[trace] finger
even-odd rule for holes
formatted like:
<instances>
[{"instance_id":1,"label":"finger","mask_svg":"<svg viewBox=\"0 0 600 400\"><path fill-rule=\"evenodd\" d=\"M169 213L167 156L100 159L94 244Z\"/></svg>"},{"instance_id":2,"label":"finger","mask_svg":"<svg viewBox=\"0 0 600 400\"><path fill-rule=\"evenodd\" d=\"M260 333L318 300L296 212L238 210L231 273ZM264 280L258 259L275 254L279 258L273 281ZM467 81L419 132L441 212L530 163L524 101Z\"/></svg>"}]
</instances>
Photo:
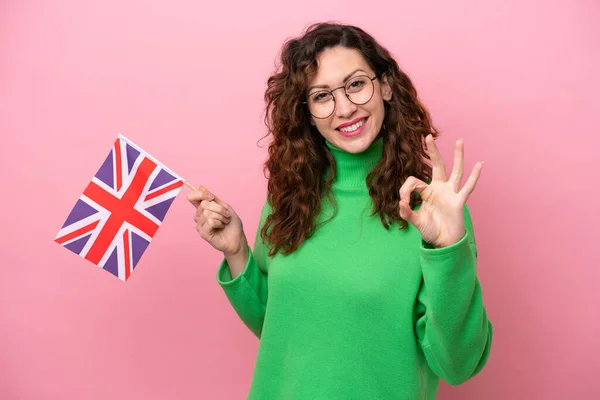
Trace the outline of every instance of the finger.
<instances>
[{"instance_id":1,"label":"finger","mask_svg":"<svg viewBox=\"0 0 600 400\"><path fill-rule=\"evenodd\" d=\"M197 210L194 217L194 221L197 223L204 224L208 218L219 215L223 218L224 222L230 222L232 216L230 212L222 206L217 204L213 201L203 200Z\"/></svg>"},{"instance_id":2,"label":"finger","mask_svg":"<svg viewBox=\"0 0 600 400\"><path fill-rule=\"evenodd\" d=\"M217 212L206 209L205 208L202 212L202 218L200 219L208 220L212 219L216 219L226 224L230 222L230 218L221 214Z\"/></svg>"},{"instance_id":3,"label":"finger","mask_svg":"<svg viewBox=\"0 0 600 400\"><path fill-rule=\"evenodd\" d=\"M231 206L226 202L217 196L215 196L214 202L228 210L231 215L233 215L235 212Z\"/></svg>"},{"instance_id":4,"label":"finger","mask_svg":"<svg viewBox=\"0 0 600 400\"><path fill-rule=\"evenodd\" d=\"M204 209L213 211L227 217L231 217L232 213L222 204L217 203L216 199L212 201L204 200L200 203L200 205L199 209Z\"/></svg>"},{"instance_id":5,"label":"finger","mask_svg":"<svg viewBox=\"0 0 600 400\"><path fill-rule=\"evenodd\" d=\"M214 200L214 195L204 187L199 187L194 191L188 192L187 197L188 201L195 207L198 207L200 203L204 200Z\"/></svg>"},{"instance_id":6,"label":"finger","mask_svg":"<svg viewBox=\"0 0 600 400\"><path fill-rule=\"evenodd\" d=\"M444 161L435 143L434 137L430 133L426 138L426 142L429 155L432 162L432 178L436 180L440 180L446 182L447 178Z\"/></svg>"},{"instance_id":7,"label":"finger","mask_svg":"<svg viewBox=\"0 0 600 400\"><path fill-rule=\"evenodd\" d=\"M459 191L461 186L463 176L464 156L464 143L462 139L461 139L456 142L455 146L453 170L450 179L456 193Z\"/></svg>"},{"instance_id":8,"label":"finger","mask_svg":"<svg viewBox=\"0 0 600 400\"><path fill-rule=\"evenodd\" d=\"M407 202L403 201L400 201L399 205L400 215L401 218L415 226L418 226L419 214L412 210L410 206Z\"/></svg>"},{"instance_id":9,"label":"finger","mask_svg":"<svg viewBox=\"0 0 600 400\"><path fill-rule=\"evenodd\" d=\"M415 191L420 194L429 186L426 183L411 175L404 183L400 189L400 200L410 204L411 194Z\"/></svg>"},{"instance_id":10,"label":"finger","mask_svg":"<svg viewBox=\"0 0 600 400\"><path fill-rule=\"evenodd\" d=\"M199 207L194 215L194 220L198 226L203 226L207 219L203 212L204 211L200 208Z\"/></svg>"},{"instance_id":11,"label":"finger","mask_svg":"<svg viewBox=\"0 0 600 400\"><path fill-rule=\"evenodd\" d=\"M222 222L216 219L210 218L200 227L199 231L203 236L207 238L211 236L211 231L223 228L225 224Z\"/></svg>"},{"instance_id":12,"label":"finger","mask_svg":"<svg viewBox=\"0 0 600 400\"><path fill-rule=\"evenodd\" d=\"M483 167L483 161L479 161L474 167L467 181L459 193L460 196L463 203L466 203L469 197L474 190L481 174L481 171Z\"/></svg>"}]
</instances>

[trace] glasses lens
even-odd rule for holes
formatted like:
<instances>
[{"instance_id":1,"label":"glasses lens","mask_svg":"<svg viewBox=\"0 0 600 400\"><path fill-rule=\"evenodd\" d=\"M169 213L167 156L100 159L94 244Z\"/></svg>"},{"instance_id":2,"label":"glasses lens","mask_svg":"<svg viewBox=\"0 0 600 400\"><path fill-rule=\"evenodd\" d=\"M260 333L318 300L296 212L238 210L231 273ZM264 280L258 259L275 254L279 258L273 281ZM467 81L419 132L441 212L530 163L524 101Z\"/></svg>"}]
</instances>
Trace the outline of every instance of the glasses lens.
<instances>
[{"instance_id":1,"label":"glasses lens","mask_svg":"<svg viewBox=\"0 0 600 400\"><path fill-rule=\"evenodd\" d=\"M331 93L326 91L313 92L309 97L308 102L309 110L312 115L317 118L326 118L332 114L335 107L335 103L333 97Z\"/></svg>"},{"instance_id":2,"label":"glasses lens","mask_svg":"<svg viewBox=\"0 0 600 400\"><path fill-rule=\"evenodd\" d=\"M368 102L371 98L373 94L374 88L372 80L366 76L358 76L349 81L348 82L345 87L346 93L348 97L353 103L358 104L364 104Z\"/></svg>"}]
</instances>

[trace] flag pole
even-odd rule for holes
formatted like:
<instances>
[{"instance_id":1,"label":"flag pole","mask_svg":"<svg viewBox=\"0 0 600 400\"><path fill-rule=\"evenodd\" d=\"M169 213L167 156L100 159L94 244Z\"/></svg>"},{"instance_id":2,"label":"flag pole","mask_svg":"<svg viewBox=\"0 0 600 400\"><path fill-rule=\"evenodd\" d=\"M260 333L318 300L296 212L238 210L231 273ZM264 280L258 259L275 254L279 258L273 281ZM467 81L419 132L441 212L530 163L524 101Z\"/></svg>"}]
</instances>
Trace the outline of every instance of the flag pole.
<instances>
[{"instance_id":1,"label":"flag pole","mask_svg":"<svg viewBox=\"0 0 600 400\"><path fill-rule=\"evenodd\" d=\"M184 184L193 190L196 191L197 189L187 181L184 181Z\"/></svg>"}]
</instances>

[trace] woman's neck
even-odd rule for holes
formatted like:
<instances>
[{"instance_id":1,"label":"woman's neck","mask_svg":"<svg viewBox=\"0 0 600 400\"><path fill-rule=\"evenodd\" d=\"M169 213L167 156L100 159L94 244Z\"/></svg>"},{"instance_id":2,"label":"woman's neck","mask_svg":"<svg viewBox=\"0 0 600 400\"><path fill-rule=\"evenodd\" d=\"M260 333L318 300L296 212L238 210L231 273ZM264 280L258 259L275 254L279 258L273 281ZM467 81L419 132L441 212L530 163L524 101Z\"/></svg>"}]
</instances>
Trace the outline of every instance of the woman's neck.
<instances>
[{"instance_id":1,"label":"woman's neck","mask_svg":"<svg viewBox=\"0 0 600 400\"><path fill-rule=\"evenodd\" d=\"M366 184L366 177L379 161L382 155L383 143L383 138L378 136L366 150L360 153L350 153L335 146L326 139L326 144L336 162L336 177L334 181L334 186L345 187L364 187Z\"/></svg>"}]
</instances>

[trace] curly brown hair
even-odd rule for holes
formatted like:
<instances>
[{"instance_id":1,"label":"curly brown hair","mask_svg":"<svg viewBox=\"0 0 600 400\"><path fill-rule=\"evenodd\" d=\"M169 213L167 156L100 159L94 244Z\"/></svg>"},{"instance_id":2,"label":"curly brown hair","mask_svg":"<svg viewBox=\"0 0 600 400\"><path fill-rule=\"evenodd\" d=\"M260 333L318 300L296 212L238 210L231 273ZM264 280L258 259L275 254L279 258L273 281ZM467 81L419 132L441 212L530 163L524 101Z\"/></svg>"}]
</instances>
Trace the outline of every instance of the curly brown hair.
<instances>
[{"instance_id":1,"label":"curly brown hair","mask_svg":"<svg viewBox=\"0 0 600 400\"><path fill-rule=\"evenodd\" d=\"M270 257L277 253L288 254L297 249L317 229L316 218L320 214L323 195L330 201L336 210L331 188L336 172L334 159L323 137L311 123L311 117L304 103L307 95L307 83L317 70L317 58L323 50L338 46L359 50L378 77L385 76L392 90L392 99L385 103L385 115L380 135L383 139L383 151L381 159L367 177L366 183L373 202L372 217L378 212L384 228L389 229L391 224L398 220L400 229L405 229L408 223L399 216L399 189L409 176L413 176L426 182L431 179L431 169L424 139L428 135L438 136L428 112L418 98L416 90L408 76L400 68L389 52L364 30L355 26L328 22L310 25L301 37L288 40L282 48L280 65L269 79L265 95L266 111L264 120L272 139L268 149L268 158L263 168L268 179L268 202L272 210L260 232L262 238L270 247ZM414 192L410 203L417 206L422 201Z\"/></svg>"}]
</instances>

